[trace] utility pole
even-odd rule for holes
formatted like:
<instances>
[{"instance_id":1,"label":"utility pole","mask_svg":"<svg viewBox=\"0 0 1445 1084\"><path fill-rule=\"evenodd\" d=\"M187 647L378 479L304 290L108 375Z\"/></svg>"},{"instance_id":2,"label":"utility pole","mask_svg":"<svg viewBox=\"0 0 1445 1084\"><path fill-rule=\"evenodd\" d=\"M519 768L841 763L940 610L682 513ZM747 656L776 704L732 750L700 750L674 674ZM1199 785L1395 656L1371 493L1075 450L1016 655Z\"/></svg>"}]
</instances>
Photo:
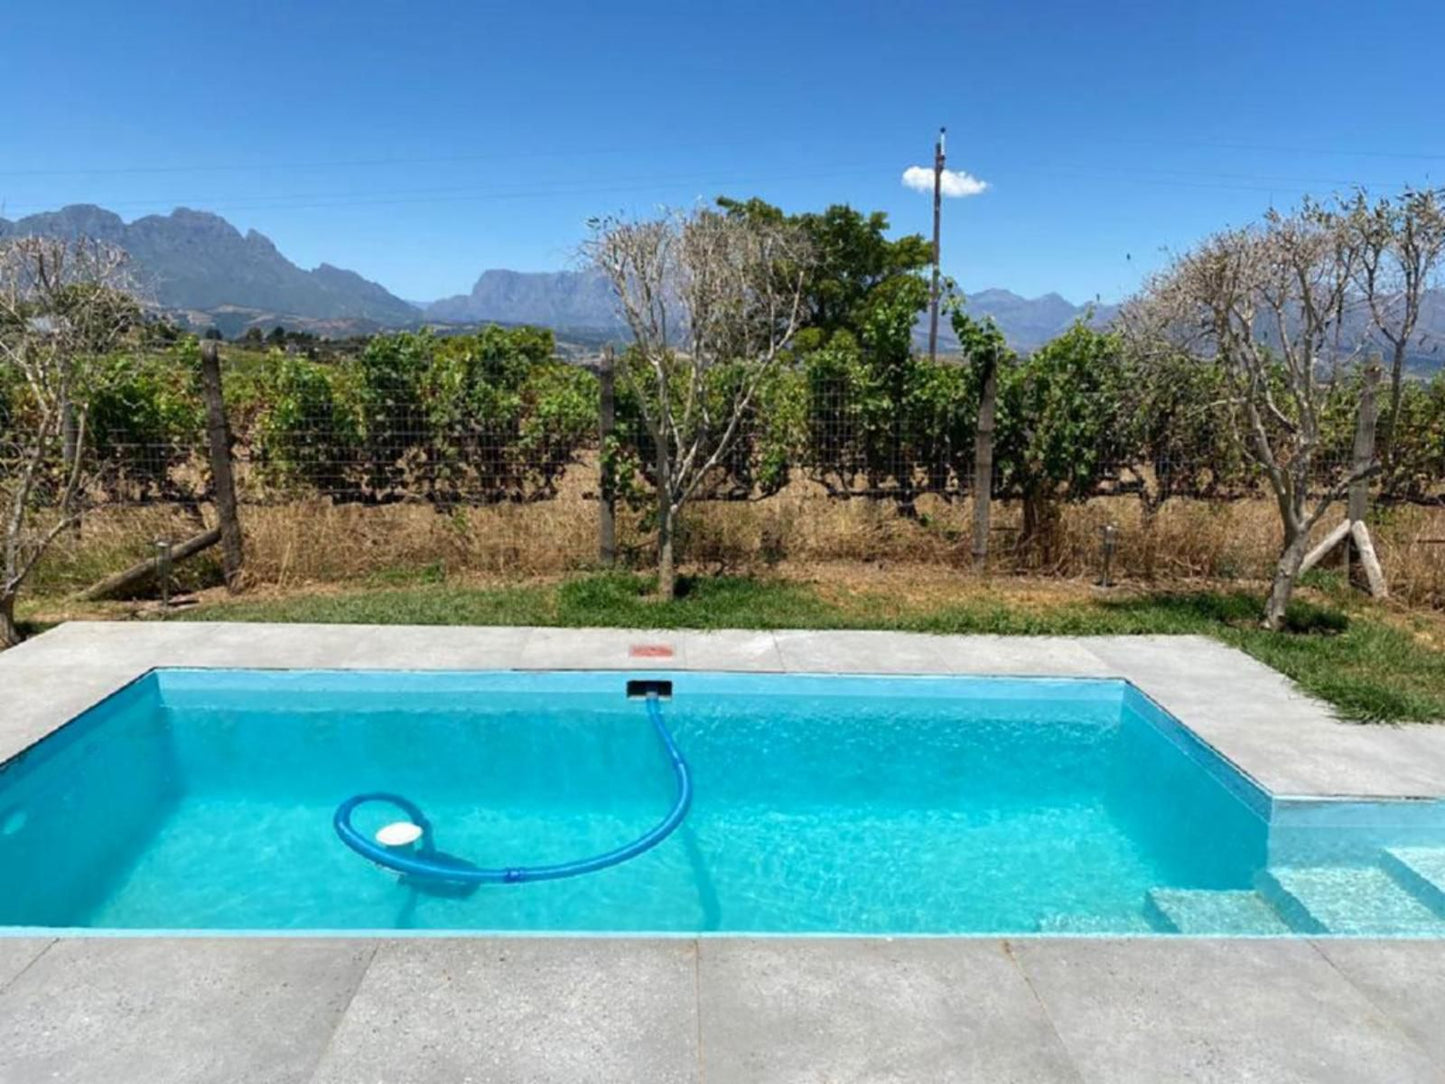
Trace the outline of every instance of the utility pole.
<instances>
[{"instance_id":1,"label":"utility pole","mask_svg":"<svg viewBox=\"0 0 1445 1084\"><path fill-rule=\"evenodd\" d=\"M941 181L945 160L945 138L946 128L940 127L935 149L934 172L932 250L933 260L929 343L930 361L937 361L937 350L940 280L940 230L941 208Z\"/></svg>"}]
</instances>

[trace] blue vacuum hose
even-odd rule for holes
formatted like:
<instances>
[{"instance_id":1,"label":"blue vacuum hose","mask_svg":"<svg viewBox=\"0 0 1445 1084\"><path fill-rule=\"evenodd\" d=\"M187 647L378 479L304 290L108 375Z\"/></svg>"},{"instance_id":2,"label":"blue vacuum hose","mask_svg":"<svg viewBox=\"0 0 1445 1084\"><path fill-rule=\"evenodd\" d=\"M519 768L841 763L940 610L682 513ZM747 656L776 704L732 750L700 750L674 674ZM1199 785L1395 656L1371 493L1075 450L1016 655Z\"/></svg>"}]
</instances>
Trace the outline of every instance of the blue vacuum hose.
<instances>
[{"instance_id":1,"label":"blue vacuum hose","mask_svg":"<svg viewBox=\"0 0 1445 1084\"><path fill-rule=\"evenodd\" d=\"M431 824L417 804L400 795L384 792L371 792L353 796L339 805L332 820L336 832L345 845L374 863L414 879L441 881L457 884L514 883L567 878L601 870L635 858L663 842L685 820L693 796L689 768L664 721L657 695L649 694L646 703L647 714L668 755L676 782L676 797L668 814L646 833L621 847L595 856L557 864L503 868L482 868L441 855L436 851ZM423 832L418 850L405 852L389 849L360 834L350 821L355 808L370 802L385 802L403 811Z\"/></svg>"}]
</instances>

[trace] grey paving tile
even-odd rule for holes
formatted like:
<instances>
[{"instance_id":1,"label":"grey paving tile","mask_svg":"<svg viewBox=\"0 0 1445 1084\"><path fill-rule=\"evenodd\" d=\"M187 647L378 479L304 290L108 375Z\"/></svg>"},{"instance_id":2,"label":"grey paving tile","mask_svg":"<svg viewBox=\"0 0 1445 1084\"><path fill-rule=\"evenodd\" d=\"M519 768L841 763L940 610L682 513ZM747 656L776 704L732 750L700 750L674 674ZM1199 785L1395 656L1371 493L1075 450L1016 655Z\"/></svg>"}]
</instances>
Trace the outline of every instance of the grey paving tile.
<instances>
[{"instance_id":1,"label":"grey paving tile","mask_svg":"<svg viewBox=\"0 0 1445 1084\"><path fill-rule=\"evenodd\" d=\"M1105 661L1124 669L1143 664L1156 674L1195 674L1204 666L1231 659L1246 669L1258 668L1268 673L1273 673L1245 654L1208 637L1197 635L1146 635L1142 636L1093 636L1080 639L1091 652Z\"/></svg>"},{"instance_id":2,"label":"grey paving tile","mask_svg":"<svg viewBox=\"0 0 1445 1084\"><path fill-rule=\"evenodd\" d=\"M939 637L939 644L953 672L961 674L1025 676L1070 676L1113 677L1117 670L1088 650L1087 641L1066 637L1014 637L989 635L980 636Z\"/></svg>"},{"instance_id":3,"label":"grey paving tile","mask_svg":"<svg viewBox=\"0 0 1445 1084\"><path fill-rule=\"evenodd\" d=\"M1361 726L1337 720L1328 706L1311 698L1282 675L1237 650L1202 637L1104 638L1089 642L1089 648L1278 796L1424 797L1445 794L1445 729L1434 727L1397 727Z\"/></svg>"},{"instance_id":4,"label":"grey paving tile","mask_svg":"<svg viewBox=\"0 0 1445 1084\"><path fill-rule=\"evenodd\" d=\"M630 669L651 670L685 668L689 666L685 639L675 631L662 630L537 628L532 631L521 653L519 667L527 669ZM651 647L666 646L673 650L672 657L636 657L631 652L634 647Z\"/></svg>"},{"instance_id":5,"label":"grey paving tile","mask_svg":"<svg viewBox=\"0 0 1445 1084\"><path fill-rule=\"evenodd\" d=\"M20 976L53 942L52 938L0 938L0 990Z\"/></svg>"},{"instance_id":6,"label":"grey paving tile","mask_svg":"<svg viewBox=\"0 0 1445 1084\"><path fill-rule=\"evenodd\" d=\"M18 665L128 667L147 668L158 650L183 647L188 640L207 640L223 634L196 631L200 626L173 622L133 621L129 622L69 622L47 631L0 655L0 670L13 663ZM216 625L217 630L235 626Z\"/></svg>"},{"instance_id":7,"label":"grey paving tile","mask_svg":"<svg viewBox=\"0 0 1445 1084\"><path fill-rule=\"evenodd\" d=\"M1445 1033L1440 1026L1445 1017L1445 941L1391 940L1387 941L1335 940L1323 939L1315 943L1317 948L1369 1001L1433 1056L1445 1075Z\"/></svg>"},{"instance_id":8,"label":"grey paving tile","mask_svg":"<svg viewBox=\"0 0 1445 1084\"><path fill-rule=\"evenodd\" d=\"M499 1082L665 1082L698 1080L695 943L689 940L536 939L426 940L387 942L381 947L314 1077L317 1084L427 1084L438 1081Z\"/></svg>"},{"instance_id":9,"label":"grey paving tile","mask_svg":"<svg viewBox=\"0 0 1445 1084\"><path fill-rule=\"evenodd\" d=\"M143 939L59 941L0 993L0 1080L21 1084L36 1081L119 1084L284 1084L307 1081L373 952L371 944L344 941Z\"/></svg>"},{"instance_id":10,"label":"grey paving tile","mask_svg":"<svg viewBox=\"0 0 1445 1084\"><path fill-rule=\"evenodd\" d=\"M700 1003L705 1080L726 1082L905 1081L1051 1082L1079 1079L1039 1003L1001 942L984 940L717 940L700 941Z\"/></svg>"},{"instance_id":11,"label":"grey paving tile","mask_svg":"<svg viewBox=\"0 0 1445 1084\"><path fill-rule=\"evenodd\" d=\"M519 667L525 645L533 632L530 628L495 627L367 626L337 665L350 669L445 670L512 669Z\"/></svg>"},{"instance_id":12,"label":"grey paving tile","mask_svg":"<svg viewBox=\"0 0 1445 1084\"><path fill-rule=\"evenodd\" d=\"M84 662L83 653L89 645L89 629L104 626L105 622L67 622L46 631L0 653L0 672L8 666L42 662L53 665L63 661Z\"/></svg>"},{"instance_id":13,"label":"grey paving tile","mask_svg":"<svg viewBox=\"0 0 1445 1084\"><path fill-rule=\"evenodd\" d=\"M672 634L674 639L681 642L691 667L702 670L761 672L778 672L785 668L772 631L723 630L718 631L691 631Z\"/></svg>"},{"instance_id":14,"label":"grey paving tile","mask_svg":"<svg viewBox=\"0 0 1445 1084\"><path fill-rule=\"evenodd\" d=\"M1156 700L1205 741L1248 772L1277 797L1429 797L1445 794L1445 743L1422 741L1418 736L1428 728L1352 724L1331 719L1318 712L1304 713L1288 702L1261 698L1245 705L1230 703L1223 694L1211 705L1193 697L1156 696Z\"/></svg>"},{"instance_id":15,"label":"grey paving tile","mask_svg":"<svg viewBox=\"0 0 1445 1084\"><path fill-rule=\"evenodd\" d=\"M780 630L773 634L786 670L793 672L816 673L929 673L946 674L951 672L949 657L940 638L922 634L893 632Z\"/></svg>"},{"instance_id":16,"label":"grey paving tile","mask_svg":"<svg viewBox=\"0 0 1445 1084\"><path fill-rule=\"evenodd\" d=\"M146 656L152 665L212 667L297 668L345 668L376 632L375 626L291 624L227 623L217 625L214 632L197 624L191 625L189 635L174 642L158 637ZM179 627L173 624L165 627L169 630Z\"/></svg>"},{"instance_id":17,"label":"grey paving tile","mask_svg":"<svg viewBox=\"0 0 1445 1084\"><path fill-rule=\"evenodd\" d=\"M1442 1081L1440 1064L1373 1005L1306 940L1198 940L1075 940L1012 942L1012 948L1069 1052L1088 1081L1113 1082L1203 1081L1404 1083Z\"/></svg>"}]
</instances>

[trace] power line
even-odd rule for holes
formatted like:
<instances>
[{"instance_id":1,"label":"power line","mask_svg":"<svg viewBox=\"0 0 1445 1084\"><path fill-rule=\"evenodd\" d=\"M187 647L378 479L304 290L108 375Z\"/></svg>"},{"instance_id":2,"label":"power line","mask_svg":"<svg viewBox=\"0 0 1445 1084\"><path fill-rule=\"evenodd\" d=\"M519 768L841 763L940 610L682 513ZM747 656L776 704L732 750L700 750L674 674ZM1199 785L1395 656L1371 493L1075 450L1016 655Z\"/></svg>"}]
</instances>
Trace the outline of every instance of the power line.
<instances>
[{"instance_id":1,"label":"power line","mask_svg":"<svg viewBox=\"0 0 1445 1084\"><path fill-rule=\"evenodd\" d=\"M225 207L229 209L298 209L435 202L463 202L543 198L561 195L597 193L609 194L685 186L720 187L833 177L875 175L883 172L877 163L848 163L817 170L726 177L691 174L630 178L603 185L582 181L527 186L523 188L480 188L470 185L372 191L321 191L266 194L190 196L114 201L91 197L111 208ZM1057 177L1118 179L1127 183L1191 189L1277 193L1280 189L1322 186L1394 191L1408 187L1414 182L1276 175L1259 173L1078 165L1054 160L1013 166L1013 170L1037 178ZM9 214L50 209L54 202L9 204Z\"/></svg>"},{"instance_id":2,"label":"power line","mask_svg":"<svg viewBox=\"0 0 1445 1084\"><path fill-rule=\"evenodd\" d=\"M846 176L877 175L877 164L836 166L821 170L731 176L694 174L628 179L610 185L581 181L503 189L480 189L473 185L371 192L321 192L236 196L197 196L114 201L104 201L108 209L192 206L213 208L221 206L231 209L282 209L414 203L455 202L541 198L578 194L639 192L678 187L719 188ZM9 204L10 213L51 209L54 203Z\"/></svg>"},{"instance_id":3,"label":"power line","mask_svg":"<svg viewBox=\"0 0 1445 1084\"><path fill-rule=\"evenodd\" d=\"M1090 137L1099 142L1208 150L1239 150L1278 154L1309 155L1324 157L1351 157L1409 159L1435 161L1445 161L1445 153L1410 151L1392 151L1373 149L1352 149L1336 147L1307 147L1227 141L1192 141L1104 135Z\"/></svg>"},{"instance_id":4,"label":"power line","mask_svg":"<svg viewBox=\"0 0 1445 1084\"><path fill-rule=\"evenodd\" d=\"M261 162L136 164L119 166L77 166L31 169L0 169L0 177L110 176L115 175L244 172L421 165L494 163L500 166L512 161L558 160L636 154L636 147L618 147L569 149L565 154L557 151L531 151L418 156L405 155ZM1445 161L1445 153L1413 151L1288 146L1232 141L1181 140L1092 134L1091 141L1117 144L1209 150L1239 150L1279 154ZM669 145L672 151L727 150L796 144L794 140L781 137L775 140L721 141Z\"/></svg>"},{"instance_id":5,"label":"power line","mask_svg":"<svg viewBox=\"0 0 1445 1084\"><path fill-rule=\"evenodd\" d=\"M571 160L581 157L604 157L616 155L637 155L636 146L557 151L523 151L502 153L479 153L433 156L404 155L362 158L316 159L305 161L275 161L244 163L139 164L120 166L83 166L34 169L0 170L0 177L102 176L106 175L245 172L412 165L467 164L488 163L502 166L514 161ZM734 150L743 147L793 146L795 141L780 138L750 142L729 141L668 145L671 151Z\"/></svg>"}]
</instances>

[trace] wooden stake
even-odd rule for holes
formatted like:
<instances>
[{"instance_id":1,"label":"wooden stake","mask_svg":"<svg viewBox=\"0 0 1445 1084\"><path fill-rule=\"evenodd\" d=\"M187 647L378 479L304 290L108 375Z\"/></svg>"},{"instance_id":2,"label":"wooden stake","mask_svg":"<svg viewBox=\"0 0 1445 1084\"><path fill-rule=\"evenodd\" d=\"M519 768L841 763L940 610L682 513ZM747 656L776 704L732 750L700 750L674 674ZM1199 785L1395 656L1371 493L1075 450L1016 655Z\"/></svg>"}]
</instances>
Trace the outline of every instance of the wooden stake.
<instances>
[{"instance_id":1,"label":"wooden stake","mask_svg":"<svg viewBox=\"0 0 1445 1084\"><path fill-rule=\"evenodd\" d=\"M975 439L973 494L974 504L972 554L974 569L981 572L986 568L989 538L993 471L993 452L997 390L997 355L991 351L991 356L978 362L984 366Z\"/></svg>"},{"instance_id":2,"label":"wooden stake","mask_svg":"<svg viewBox=\"0 0 1445 1084\"><path fill-rule=\"evenodd\" d=\"M159 574L162 559L159 554L103 579L85 590L79 597L86 601L97 601L140 586ZM171 548L167 562L172 566L222 541L221 528L212 528Z\"/></svg>"},{"instance_id":3,"label":"wooden stake","mask_svg":"<svg viewBox=\"0 0 1445 1084\"><path fill-rule=\"evenodd\" d=\"M238 515L231 458L231 440L225 412L218 343L213 340L204 340L201 345L201 360L202 390L206 402L209 455L219 526L224 577L228 591L233 593L240 588L243 559L243 540Z\"/></svg>"},{"instance_id":4,"label":"wooden stake","mask_svg":"<svg viewBox=\"0 0 1445 1084\"><path fill-rule=\"evenodd\" d=\"M604 459L599 476L599 561L605 567L614 567L616 560L616 537L615 482ZM599 431L600 445L604 458L615 423L615 362L612 346L604 349L599 368Z\"/></svg>"},{"instance_id":5,"label":"wooden stake","mask_svg":"<svg viewBox=\"0 0 1445 1084\"><path fill-rule=\"evenodd\" d=\"M1348 518L1335 526L1319 544L1307 554L1301 564L1299 574L1302 575L1316 565L1336 547L1350 535L1351 525Z\"/></svg>"},{"instance_id":6,"label":"wooden stake","mask_svg":"<svg viewBox=\"0 0 1445 1084\"><path fill-rule=\"evenodd\" d=\"M1361 563L1365 571L1371 594L1377 598L1388 598L1388 586L1381 566L1373 546L1367 526L1363 521L1356 521L1350 524L1350 533L1360 554Z\"/></svg>"},{"instance_id":7,"label":"wooden stake","mask_svg":"<svg viewBox=\"0 0 1445 1084\"><path fill-rule=\"evenodd\" d=\"M1350 546L1352 541L1358 551L1371 595L1377 598L1388 598L1388 585L1372 541L1366 521L1369 501L1369 471L1375 460L1375 438L1377 415L1375 393L1380 377L1380 367L1372 363L1365 372L1353 449L1351 469L1354 479L1350 485L1346 518L1306 555L1298 571L1301 575L1313 567L1339 545L1344 547L1344 566L1348 583Z\"/></svg>"}]
</instances>

